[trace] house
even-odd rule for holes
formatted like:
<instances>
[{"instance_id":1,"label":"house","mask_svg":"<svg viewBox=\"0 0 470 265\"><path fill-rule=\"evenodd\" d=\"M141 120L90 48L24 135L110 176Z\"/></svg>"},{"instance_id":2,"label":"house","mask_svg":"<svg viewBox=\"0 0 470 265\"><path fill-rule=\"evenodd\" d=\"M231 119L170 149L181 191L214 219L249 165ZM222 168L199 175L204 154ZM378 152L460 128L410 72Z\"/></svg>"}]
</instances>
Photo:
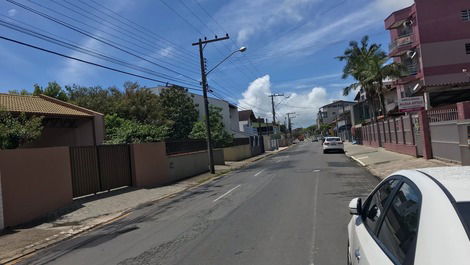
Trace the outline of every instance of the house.
<instances>
[{"instance_id":1,"label":"house","mask_svg":"<svg viewBox=\"0 0 470 265\"><path fill-rule=\"evenodd\" d=\"M221 114L223 118L223 122L225 130L230 134L232 134L235 138L246 137L239 129L239 120L238 107L224 100L208 97L209 106L210 105L221 108ZM193 101L197 108L199 115L198 119L203 120L205 115L204 104L204 100L203 96L198 94L187 92L191 97ZM165 86L159 86L161 87L150 88L151 91L156 94L159 95L163 89L169 88Z\"/></svg>"},{"instance_id":2,"label":"house","mask_svg":"<svg viewBox=\"0 0 470 265\"><path fill-rule=\"evenodd\" d=\"M329 104L323 106L319 108L319 110L317 114L317 123L319 126L323 124L331 124L336 123L337 117L338 119L339 114L351 109L355 102L346 101L340 100L336 100Z\"/></svg>"},{"instance_id":3,"label":"house","mask_svg":"<svg viewBox=\"0 0 470 265\"><path fill-rule=\"evenodd\" d=\"M28 116L43 116L43 130L41 136L35 141L24 146L25 147L42 147L65 146L88 146L102 144L104 140L104 123L103 114L96 112L53 98L43 95L36 96L24 95L0 94L0 109L15 114L24 113Z\"/></svg>"},{"instance_id":4,"label":"house","mask_svg":"<svg viewBox=\"0 0 470 265\"><path fill-rule=\"evenodd\" d=\"M470 100L470 29L470 2L466 0L454 0L450 1L434 0L416 0L413 5L395 12L385 19L385 28L390 31L391 41L389 54L397 63L401 63L407 68L395 84L396 99L413 96L424 96L426 108L455 103L461 101Z\"/></svg>"},{"instance_id":5,"label":"house","mask_svg":"<svg viewBox=\"0 0 470 265\"><path fill-rule=\"evenodd\" d=\"M253 127L253 125L257 120L253 111L251 110L245 110L237 112L239 113L239 130L244 133L251 136L255 135L259 135L257 129Z\"/></svg>"}]
</instances>

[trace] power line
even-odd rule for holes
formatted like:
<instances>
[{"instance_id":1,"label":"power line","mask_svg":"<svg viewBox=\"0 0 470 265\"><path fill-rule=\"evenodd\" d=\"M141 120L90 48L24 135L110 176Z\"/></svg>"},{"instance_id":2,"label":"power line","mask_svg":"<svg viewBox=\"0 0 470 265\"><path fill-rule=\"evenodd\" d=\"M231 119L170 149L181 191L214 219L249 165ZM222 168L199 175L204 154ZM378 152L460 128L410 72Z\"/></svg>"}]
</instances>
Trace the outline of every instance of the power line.
<instances>
[{"instance_id":1,"label":"power line","mask_svg":"<svg viewBox=\"0 0 470 265\"><path fill-rule=\"evenodd\" d=\"M170 80L179 82L184 84L195 85L195 83L188 83L187 81L169 76L161 73L156 72L146 68L123 61L119 59L108 56L93 50L81 47L73 43L68 42L64 41L58 39L21 26L10 23L1 19L0 20L0 25L36 38L70 49L76 51L110 62L123 66L146 73L159 77L161 77Z\"/></svg>"},{"instance_id":2,"label":"power line","mask_svg":"<svg viewBox=\"0 0 470 265\"><path fill-rule=\"evenodd\" d=\"M169 44L174 46L180 48L181 51L185 50L190 54L192 54L192 51L187 48L177 44L157 34L153 31L123 16L122 16L111 9L94 0L88 0L90 1L111 13L117 15L117 17L121 18L122 20L116 19L125 25L138 31L144 34L149 34L168 43ZM84 1L80 0L78 1L82 2ZM127 21L129 23L127 23L123 21Z\"/></svg>"},{"instance_id":3,"label":"power line","mask_svg":"<svg viewBox=\"0 0 470 265\"><path fill-rule=\"evenodd\" d=\"M155 45L163 49L166 49L163 45L159 44L159 40L155 38L149 38L147 34L143 35L135 33L120 26L102 17L95 14L89 10L87 10L67 0L62 0L67 4L83 12L80 12L68 7L61 3L56 0L48 0L53 2L57 5L59 5L66 9L78 14L81 16L86 17L100 24L104 22L111 26L109 27L116 31L131 38L138 38L142 42L143 42L153 49ZM193 57L183 52L179 55L174 52L179 50L174 49L168 52L174 55L176 59L182 60L184 63L188 63L188 59L193 61L191 62L197 65ZM81 0L79 2L94 10L104 15L115 19L114 17ZM181 59L178 57L181 56Z\"/></svg>"},{"instance_id":4,"label":"power line","mask_svg":"<svg viewBox=\"0 0 470 265\"><path fill-rule=\"evenodd\" d=\"M131 52L118 46L121 46L113 41L98 37L87 31L79 28L61 20L53 17L42 12L38 11L33 8L27 6L17 2L13 0L5 0L15 5L38 15L47 19L63 26L81 34L89 37L102 43L112 47L125 53L150 63L171 72L175 73L192 80L198 82L198 80L159 64L145 58L133 52L136 50L128 48ZM125 46L120 45L123 47Z\"/></svg>"},{"instance_id":5,"label":"power line","mask_svg":"<svg viewBox=\"0 0 470 265\"><path fill-rule=\"evenodd\" d=\"M1 39L18 44L24 46L32 48L45 52L66 58L84 63L109 70L120 73L136 77L164 84L168 84L168 82L161 80L156 79L147 77L142 75L136 74L129 72L110 67L96 63L85 60L70 56L57 52L37 46L16 40L0 35L0 39ZM200 89L194 88L184 87L188 89L200 91Z\"/></svg>"}]
</instances>

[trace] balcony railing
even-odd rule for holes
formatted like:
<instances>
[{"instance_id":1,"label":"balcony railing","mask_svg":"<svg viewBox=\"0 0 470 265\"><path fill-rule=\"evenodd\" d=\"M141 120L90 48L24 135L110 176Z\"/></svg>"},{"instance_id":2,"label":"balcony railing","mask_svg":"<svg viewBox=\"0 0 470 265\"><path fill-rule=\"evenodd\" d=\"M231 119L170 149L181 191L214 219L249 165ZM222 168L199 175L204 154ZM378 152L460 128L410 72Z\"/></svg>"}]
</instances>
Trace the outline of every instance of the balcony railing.
<instances>
[{"instance_id":1,"label":"balcony railing","mask_svg":"<svg viewBox=\"0 0 470 265\"><path fill-rule=\"evenodd\" d=\"M390 44L389 46L390 52L392 52L396 49L400 47L412 44L415 40L415 35L411 33L412 34L402 36L397 39Z\"/></svg>"},{"instance_id":2,"label":"balcony railing","mask_svg":"<svg viewBox=\"0 0 470 265\"><path fill-rule=\"evenodd\" d=\"M411 64L405 65L405 69L406 68L402 73L402 77L403 76L407 77L405 76L417 75L419 73L420 69L420 68L419 64L415 63L416 64Z\"/></svg>"}]
</instances>

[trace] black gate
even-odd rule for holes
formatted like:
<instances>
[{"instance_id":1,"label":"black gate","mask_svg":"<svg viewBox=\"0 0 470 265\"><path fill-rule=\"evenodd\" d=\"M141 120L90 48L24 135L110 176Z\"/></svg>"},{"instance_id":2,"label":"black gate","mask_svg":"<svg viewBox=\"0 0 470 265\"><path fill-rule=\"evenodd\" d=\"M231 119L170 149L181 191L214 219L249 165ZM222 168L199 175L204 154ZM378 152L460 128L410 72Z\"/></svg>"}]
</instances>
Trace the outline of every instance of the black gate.
<instances>
[{"instance_id":1,"label":"black gate","mask_svg":"<svg viewBox=\"0 0 470 265\"><path fill-rule=\"evenodd\" d=\"M77 197L126 186L131 186L132 182L130 155L129 145L102 145L100 146L70 147L71 168L73 189L73 196Z\"/></svg>"}]
</instances>

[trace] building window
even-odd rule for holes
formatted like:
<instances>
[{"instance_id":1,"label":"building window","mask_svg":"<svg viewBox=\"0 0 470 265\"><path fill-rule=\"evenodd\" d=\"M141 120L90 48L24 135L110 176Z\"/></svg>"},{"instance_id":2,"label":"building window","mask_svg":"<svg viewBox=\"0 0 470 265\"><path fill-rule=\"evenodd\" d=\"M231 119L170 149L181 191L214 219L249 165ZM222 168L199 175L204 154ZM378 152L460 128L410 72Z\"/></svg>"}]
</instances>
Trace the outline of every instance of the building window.
<instances>
[{"instance_id":1,"label":"building window","mask_svg":"<svg viewBox=\"0 0 470 265\"><path fill-rule=\"evenodd\" d=\"M467 10L462 10L461 13L461 17L463 21L470 21L470 9L465 9Z\"/></svg>"},{"instance_id":2,"label":"building window","mask_svg":"<svg viewBox=\"0 0 470 265\"><path fill-rule=\"evenodd\" d=\"M465 46L466 50L466 54L470 54L470 43L466 43Z\"/></svg>"}]
</instances>

